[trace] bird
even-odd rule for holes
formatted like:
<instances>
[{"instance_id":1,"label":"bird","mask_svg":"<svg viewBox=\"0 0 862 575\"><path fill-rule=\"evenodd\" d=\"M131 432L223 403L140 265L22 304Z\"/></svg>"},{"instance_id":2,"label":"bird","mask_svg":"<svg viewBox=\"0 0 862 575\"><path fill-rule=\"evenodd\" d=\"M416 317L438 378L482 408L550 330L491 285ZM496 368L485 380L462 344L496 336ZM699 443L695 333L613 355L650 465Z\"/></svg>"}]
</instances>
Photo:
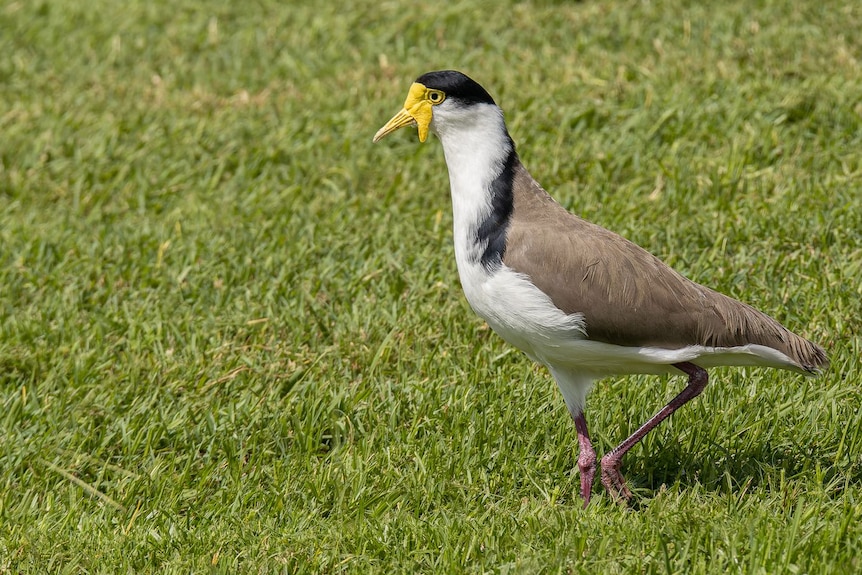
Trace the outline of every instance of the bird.
<instances>
[{"instance_id":1,"label":"bird","mask_svg":"<svg viewBox=\"0 0 862 575\"><path fill-rule=\"evenodd\" d=\"M453 215L454 253L461 286L472 309L503 339L549 370L558 387L577 431L580 493L585 509L589 504L596 472L611 499L626 504L633 496L621 472L623 456L671 414L701 393L708 384L708 368L725 365L777 368L814 376L828 369L829 361L822 347L792 332L762 311L684 277L651 253L619 235L570 213L547 193L521 163L501 109L482 85L457 70L441 70L422 74L411 85L403 108L374 134L373 143L404 126L416 126L420 142L425 142L430 131L440 139L448 171ZM597 379L633 374L684 375L688 380L681 392L598 462L584 412L587 394Z\"/></svg>"}]
</instances>

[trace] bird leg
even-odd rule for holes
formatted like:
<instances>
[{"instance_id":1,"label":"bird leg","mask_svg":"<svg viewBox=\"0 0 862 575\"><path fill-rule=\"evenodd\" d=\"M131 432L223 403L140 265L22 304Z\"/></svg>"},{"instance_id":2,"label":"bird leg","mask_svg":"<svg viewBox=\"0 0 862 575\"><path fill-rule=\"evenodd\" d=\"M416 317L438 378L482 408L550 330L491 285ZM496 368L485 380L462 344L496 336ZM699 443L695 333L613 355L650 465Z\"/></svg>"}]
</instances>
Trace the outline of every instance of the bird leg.
<instances>
[{"instance_id":1,"label":"bird leg","mask_svg":"<svg viewBox=\"0 0 862 575\"><path fill-rule=\"evenodd\" d=\"M593 482L596 470L596 454L590 440L586 420L582 411L572 419L574 419L578 437L579 447L578 466L580 471L581 489L581 496L584 501L584 509L589 504Z\"/></svg>"},{"instance_id":2,"label":"bird leg","mask_svg":"<svg viewBox=\"0 0 862 575\"><path fill-rule=\"evenodd\" d=\"M628 500L632 495L620 471L623 456L636 444L651 431L680 407L701 393L708 383L708 375L705 369L688 362L683 362L672 365L689 376L687 386L663 408L613 450L601 458L601 482L613 497Z\"/></svg>"}]
</instances>

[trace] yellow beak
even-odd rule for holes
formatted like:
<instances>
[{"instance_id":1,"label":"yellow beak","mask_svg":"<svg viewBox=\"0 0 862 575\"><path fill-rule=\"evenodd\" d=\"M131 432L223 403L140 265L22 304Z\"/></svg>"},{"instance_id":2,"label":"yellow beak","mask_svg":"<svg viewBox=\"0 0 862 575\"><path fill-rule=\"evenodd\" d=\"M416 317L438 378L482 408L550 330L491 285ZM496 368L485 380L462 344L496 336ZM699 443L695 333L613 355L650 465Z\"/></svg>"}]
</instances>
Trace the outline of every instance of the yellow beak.
<instances>
[{"instance_id":1,"label":"yellow beak","mask_svg":"<svg viewBox=\"0 0 862 575\"><path fill-rule=\"evenodd\" d=\"M373 139L375 143L387 135L407 125L417 125L420 143L426 141L432 116L432 104L427 98L428 89L422 84L414 83L410 89L403 108L376 133Z\"/></svg>"}]
</instances>

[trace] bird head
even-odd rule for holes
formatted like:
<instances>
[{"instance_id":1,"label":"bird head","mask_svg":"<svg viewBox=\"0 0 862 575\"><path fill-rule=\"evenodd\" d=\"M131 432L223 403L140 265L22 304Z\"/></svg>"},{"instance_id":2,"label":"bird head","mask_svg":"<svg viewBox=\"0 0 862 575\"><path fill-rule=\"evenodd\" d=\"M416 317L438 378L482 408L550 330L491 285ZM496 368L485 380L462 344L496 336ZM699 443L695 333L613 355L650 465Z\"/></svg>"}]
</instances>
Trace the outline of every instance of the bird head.
<instances>
[{"instance_id":1,"label":"bird head","mask_svg":"<svg viewBox=\"0 0 862 575\"><path fill-rule=\"evenodd\" d=\"M428 72L421 76L411 85L403 108L393 117L375 134L373 141L376 142L398 129L410 125L417 126L420 143L427 139L429 130L434 131L441 118L454 115L457 110L475 104L495 104L488 92L477 83L462 73L451 70Z\"/></svg>"}]
</instances>

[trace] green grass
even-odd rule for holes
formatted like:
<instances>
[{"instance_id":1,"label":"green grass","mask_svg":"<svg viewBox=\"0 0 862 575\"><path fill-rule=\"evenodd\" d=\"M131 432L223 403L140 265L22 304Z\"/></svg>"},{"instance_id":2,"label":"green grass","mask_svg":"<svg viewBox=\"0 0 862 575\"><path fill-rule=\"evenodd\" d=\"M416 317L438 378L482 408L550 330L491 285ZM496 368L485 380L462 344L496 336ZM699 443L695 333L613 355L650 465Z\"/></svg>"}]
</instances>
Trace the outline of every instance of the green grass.
<instances>
[{"instance_id":1,"label":"green grass","mask_svg":"<svg viewBox=\"0 0 862 575\"><path fill-rule=\"evenodd\" d=\"M399 572L542 573L852 573L862 568L862 379L859 357L862 347L862 8L856 1L660 2L353 2L287 2L44 0L5 2L0 13L0 573ZM623 509L597 490L590 508L580 509L574 428L550 376L500 341L469 309L460 292L451 243L448 180L439 144L405 130L372 147L371 136L401 105L411 81L423 71L460 68L485 85L503 107L522 158L532 172L566 207L639 243L689 276L769 312L828 349L834 367L818 380L767 370L717 369L706 392L631 451L623 466L638 503ZM600 454L620 441L682 387L680 378L628 377L600 381L588 400L587 413Z\"/></svg>"}]
</instances>

